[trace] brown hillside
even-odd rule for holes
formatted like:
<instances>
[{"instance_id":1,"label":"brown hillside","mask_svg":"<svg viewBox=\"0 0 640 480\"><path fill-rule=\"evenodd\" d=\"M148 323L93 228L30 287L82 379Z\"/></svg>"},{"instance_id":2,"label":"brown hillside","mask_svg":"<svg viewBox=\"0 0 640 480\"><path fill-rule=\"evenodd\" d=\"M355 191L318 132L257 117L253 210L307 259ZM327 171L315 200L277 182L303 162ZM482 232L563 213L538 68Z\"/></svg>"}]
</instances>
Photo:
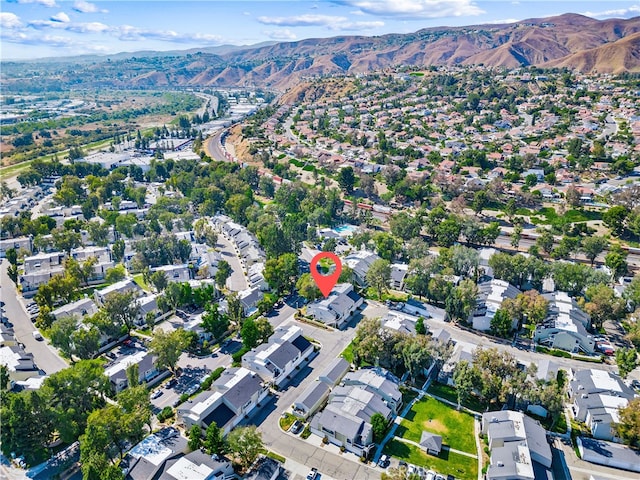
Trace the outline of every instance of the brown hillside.
<instances>
[{"instance_id":1,"label":"brown hillside","mask_svg":"<svg viewBox=\"0 0 640 480\"><path fill-rule=\"evenodd\" d=\"M584 72L601 73L640 72L640 33L634 33L634 34L612 43L599 47L572 54L560 59L549 62L543 66L558 67L564 67L579 70Z\"/></svg>"}]
</instances>

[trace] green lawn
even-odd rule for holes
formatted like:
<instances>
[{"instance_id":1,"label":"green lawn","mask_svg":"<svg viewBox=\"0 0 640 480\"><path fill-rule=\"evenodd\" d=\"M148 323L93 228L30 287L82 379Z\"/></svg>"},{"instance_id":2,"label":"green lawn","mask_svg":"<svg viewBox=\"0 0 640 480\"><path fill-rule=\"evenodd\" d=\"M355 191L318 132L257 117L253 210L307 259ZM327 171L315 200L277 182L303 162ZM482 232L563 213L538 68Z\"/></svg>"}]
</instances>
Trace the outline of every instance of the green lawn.
<instances>
[{"instance_id":1,"label":"green lawn","mask_svg":"<svg viewBox=\"0 0 640 480\"><path fill-rule=\"evenodd\" d=\"M415 465L430 469L445 475L453 475L456 479L469 480L477 480L477 459L458 454L447 449L443 449L440 456L436 457L427 454L419 448L396 439L393 439L384 446L383 453Z\"/></svg>"},{"instance_id":2,"label":"green lawn","mask_svg":"<svg viewBox=\"0 0 640 480\"><path fill-rule=\"evenodd\" d=\"M135 283L139 285L143 290L147 291L147 292L151 290L148 284L145 282L144 277L142 273L137 274L133 275L133 279Z\"/></svg>"},{"instance_id":3,"label":"green lawn","mask_svg":"<svg viewBox=\"0 0 640 480\"><path fill-rule=\"evenodd\" d=\"M456 389L450 386L435 382L429 386L427 391L433 395L443 398L452 402L457 403L457 396ZM467 401L463 402L463 406L477 412L484 412L488 406L473 395Z\"/></svg>"},{"instance_id":4,"label":"green lawn","mask_svg":"<svg viewBox=\"0 0 640 480\"><path fill-rule=\"evenodd\" d=\"M345 348L341 354L342 357L350 363L353 363L354 356L353 353L353 343L349 343L346 348Z\"/></svg>"},{"instance_id":5,"label":"green lawn","mask_svg":"<svg viewBox=\"0 0 640 480\"><path fill-rule=\"evenodd\" d=\"M460 451L476 454L476 448L473 416L463 411L458 411L454 408L444 403L430 397L424 397L411 408L396 431L396 436L419 442L423 431L427 431L441 435L443 440L443 444Z\"/></svg>"}]
</instances>

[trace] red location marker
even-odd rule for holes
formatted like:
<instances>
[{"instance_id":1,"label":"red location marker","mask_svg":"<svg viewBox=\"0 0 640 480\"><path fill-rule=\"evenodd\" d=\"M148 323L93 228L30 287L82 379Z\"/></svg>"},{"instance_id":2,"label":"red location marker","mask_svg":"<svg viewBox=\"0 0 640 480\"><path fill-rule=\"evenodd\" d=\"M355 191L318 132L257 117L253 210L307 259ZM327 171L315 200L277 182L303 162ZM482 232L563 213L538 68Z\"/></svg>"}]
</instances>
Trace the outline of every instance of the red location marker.
<instances>
[{"instance_id":1,"label":"red location marker","mask_svg":"<svg viewBox=\"0 0 640 480\"><path fill-rule=\"evenodd\" d=\"M320 252L311 260L310 269L311 274L318 287L324 296L327 297L339 279L342 269L342 265L338 256L331 252ZM317 263L324 258L332 260L335 265L335 269L333 273L328 275L323 275L317 271Z\"/></svg>"}]
</instances>

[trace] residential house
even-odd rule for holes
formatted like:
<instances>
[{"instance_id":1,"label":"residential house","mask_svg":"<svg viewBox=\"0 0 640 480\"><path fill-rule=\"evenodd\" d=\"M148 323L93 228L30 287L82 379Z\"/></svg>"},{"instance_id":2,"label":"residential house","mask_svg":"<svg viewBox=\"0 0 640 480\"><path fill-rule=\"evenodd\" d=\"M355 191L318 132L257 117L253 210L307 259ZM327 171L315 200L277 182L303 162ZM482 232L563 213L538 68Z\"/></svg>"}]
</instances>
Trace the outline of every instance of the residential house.
<instances>
[{"instance_id":1,"label":"residential house","mask_svg":"<svg viewBox=\"0 0 640 480\"><path fill-rule=\"evenodd\" d=\"M391 275L390 288L401 291L404 290L404 284L408 271L408 264L395 263L391 265Z\"/></svg>"},{"instance_id":2,"label":"residential house","mask_svg":"<svg viewBox=\"0 0 640 480\"><path fill-rule=\"evenodd\" d=\"M548 477L552 461L551 451L544 428L535 420L519 412L507 410L484 413L482 417L482 433L487 435L491 455L490 464L486 474L486 480L534 480Z\"/></svg>"},{"instance_id":3,"label":"residential house","mask_svg":"<svg viewBox=\"0 0 640 480\"><path fill-rule=\"evenodd\" d=\"M626 385L619 376L606 371L594 369L588 369L573 372L569 385L569 396L572 401L571 407L575 418L588 426L594 438L602 440L617 440L613 427L614 424L619 422L619 409L624 407L637 396L633 389Z\"/></svg>"},{"instance_id":4,"label":"residential house","mask_svg":"<svg viewBox=\"0 0 640 480\"><path fill-rule=\"evenodd\" d=\"M158 272L156 271L164 272L169 283L170 282L176 282L180 283L189 281L191 278L191 272L188 264L182 264L178 265L164 265L156 267L150 269L151 272Z\"/></svg>"},{"instance_id":5,"label":"residential house","mask_svg":"<svg viewBox=\"0 0 640 480\"><path fill-rule=\"evenodd\" d=\"M534 342L553 348L561 349L569 352L578 353L593 354L596 346L594 338L587 330L591 324L590 316L579 307L576 301L565 292L555 292L542 295L549 302L548 315L544 322L538 325L534 333Z\"/></svg>"},{"instance_id":6,"label":"residential house","mask_svg":"<svg viewBox=\"0 0 640 480\"><path fill-rule=\"evenodd\" d=\"M23 237L19 237L0 240L0 258L5 258L7 250L11 248L15 249L17 253L20 249L25 251L29 254L31 254L33 249L33 240L31 236L27 236Z\"/></svg>"},{"instance_id":7,"label":"residential house","mask_svg":"<svg viewBox=\"0 0 640 480\"><path fill-rule=\"evenodd\" d=\"M23 264L24 272L19 278L19 282L23 293L28 293L35 292L39 286L48 282L53 276L64 274L64 261L66 254L62 252L55 252L51 253L40 253L36 255L24 258Z\"/></svg>"},{"instance_id":8,"label":"residential house","mask_svg":"<svg viewBox=\"0 0 640 480\"><path fill-rule=\"evenodd\" d=\"M128 387L128 381L126 373L127 368L132 365L138 365L138 377L139 383L150 383L161 375L167 376L169 372L158 369L155 365L156 360L156 356L144 349L139 348L123 354L107 365L105 369L105 375L109 378L111 386L116 394Z\"/></svg>"},{"instance_id":9,"label":"residential house","mask_svg":"<svg viewBox=\"0 0 640 480\"><path fill-rule=\"evenodd\" d=\"M375 368L365 368L357 370L353 372L348 372L343 378L341 384L348 386L357 386L366 390L374 393L383 400L386 405L395 413L398 413L402 405L402 396L398 386L401 381L392 374L383 368L377 367Z\"/></svg>"},{"instance_id":10,"label":"residential house","mask_svg":"<svg viewBox=\"0 0 640 480\"><path fill-rule=\"evenodd\" d=\"M313 346L304 336L301 328L294 325L286 327L279 327L269 339L267 343L258 346L245 354L242 359L243 366L260 374L262 378L279 387L283 386L288 379L292 378L303 363L309 360L314 350Z\"/></svg>"},{"instance_id":11,"label":"residential house","mask_svg":"<svg viewBox=\"0 0 640 480\"><path fill-rule=\"evenodd\" d=\"M354 277L354 281L361 286L367 286L366 275L373 262L381 258L373 252L365 250L359 250L348 255L343 259L343 263L347 265L352 269Z\"/></svg>"},{"instance_id":12,"label":"residential house","mask_svg":"<svg viewBox=\"0 0 640 480\"><path fill-rule=\"evenodd\" d=\"M371 370L366 375L353 377L353 383L347 383L348 373L341 385L333 389L330 395L328 404L324 410L313 417L310 426L312 433L327 438L330 442L339 446L344 446L346 450L365 457L374 446L371 423L371 416L376 413L381 413L387 420L391 419L396 412L395 405L390 405L380 393L384 394L386 398L396 398L395 391L401 397L397 383L393 384L386 372L381 369ZM365 385L360 380L373 380L373 385ZM373 376L380 377L377 381Z\"/></svg>"},{"instance_id":13,"label":"residential house","mask_svg":"<svg viewBox=\"0 0 640 480\"><path fill-rule=\"evenodd\" d=\"M325 369L318 377L319 381L327 384L328 386L333 387L338 384L343 377L350 369L350 365L348 361L341 357L337 357L329 363Z\"/></svg>"},{"instance_id":14,"label":"residential house","mask_svg":"<svg viewBox=\"0 0 640 480\"><path fill-rule=\"evenodd\" d=\"M277 480L284 473L284 469L281 463L274 459L266 456L261 456L251 467L249 471L241 478L244 480Z\"/></svg>"},{"instance_id":15,"label":"residential house","mask_svg":"<svg viewBox=\"0 0 640 480\"><path fill-rule=\"evenodd\" d=\"M340 328L346 325L351 317L364 302L363 298L354 291L352 283L344 283L335 285L329 296L311 303L307 307L307 314L319 321L333 327Z\"/></svg>"},{"instance_id":16,"label":"residential house","mask_svg":"<svg viewBox=\"0 0 640 480\"><path fill-rule=\"evenodd\" d=\"M173 427L166 427L146 437L132 448L124 457L119 466L123 469L126 480L152 480L159 478L159 474L165 466L168 460L180 458L187 450L187 439L181 436L179 431Z\"/></svg>"},{"instance_id":17,"label":"residential house","mask_svg":"<svg viewBox=\"0 0 640 480\"><path fill-rule=\"evenodd\" d=\"M472 324L474 329L483 331L490 330L491 326L491 321L504 300L508 298L514 299L521 291L504 280L493 279L487 282L479 283L478 288L479 292L475 309L470 316L469 320ZM517 329L517 319L514 317L512 328Z\"/></svg>"},{"instance_id":18,"label":"residential house","mask_svg":"<svg viewBox=\"0 0 640 480\"><path fill-rule=\"evenodd\" d=\"M423 430L419 444L429 455L439 456L442 448L442 436L430 432L424 431Z\"/></svg>"},{"instance_id":19,"label":"residential house","mask_svg":"<svg viewBox=\"0 0 640 480\"><path fill-rule=\"evenodd\" d=\"M219 379L213 382L211 389L203 392L194 398L182 404L177 411L179 420L188 428L195 424L205 428L214 421L226 434L244 418L251 414L269 394L268 386L257 373L251 371L243 367L226 369Z\"/></svg>"},{"instance_id":20,"label":"residential house","mask_svg":"<svg viewBox=\"0 0 640 480\"><path fill-rule=\"evenodd\" d=\"M581 436L576 439L577 447L580 454L580 458L585 461L613 468L626 470L632 472L640 473L640 451L621 444L613 443ZM590 480L604 480L604 477L591 475ZM619 478L627 478L624 473L620 471ZM639 478L637 476L632 478Z\"/></svg>"},{"instance_id":21,"label":"residential house","mask_svg":"<svg viewBox=\"0 0 640 480\"><path fill-rule=\"evenodd\" d=\"M40 371L34 361L33 354L25 352L21 345L12 344L0 347L0 365L4 365L7 369L12 386L14 382L27 380L27 379L40 376ZM9 334L3 336L9 337Z\"/></svg>"},{"instance_id":22,"label":"residential house","mask_svg":"<svg viewBox=\"0 0 640 480\"><path fill-rule=\"evenodd\" d=\"M426 319L432 319L436 321L443 322L448 318L446 311L443 309L424 302L419 301L414 298L409 298L407 301L399 305L399 310L414 316L421 316Z\"/></svg>"},{"instance_id":23,"label":"residential house","mask_svg":"<svg viewBox=\"0 0 640 480\"><path fill-rule=\"evenodd\" d=\"M331 390L330 386L328 384L321 381L315 381L308 386L297 398L293 404L293 414L304 419L308 418L314 414L324 405L328 398Z\"/></svg>"},{"instance_id":24,"label":"residential house","mask_svg":"<svg viewBox=\"0 0 640 480\"><path fill-rule=\"evenodd\" d=\"M124 279L124 280L117 282L106 287L100 290L96 290L94 294L97 304L103 305L108 296L113 293L120 293L133 292L134 296L137 297L144 293L143 292L142 288L136 284L133 280L129 279Z\"/></svg>"},{"instance_id":25,"label":"residential house","mask_svg":"<svg viewBox=\"0 0 640 480\"><path fill-rule=\"evenodd\" d=\"M51 311L51 315L57 320L67 317L74 317L80 318L93 315L98 311L98 307L92 298L86 297L81 299L59 307Z\"/></svg>"}]
</instances>

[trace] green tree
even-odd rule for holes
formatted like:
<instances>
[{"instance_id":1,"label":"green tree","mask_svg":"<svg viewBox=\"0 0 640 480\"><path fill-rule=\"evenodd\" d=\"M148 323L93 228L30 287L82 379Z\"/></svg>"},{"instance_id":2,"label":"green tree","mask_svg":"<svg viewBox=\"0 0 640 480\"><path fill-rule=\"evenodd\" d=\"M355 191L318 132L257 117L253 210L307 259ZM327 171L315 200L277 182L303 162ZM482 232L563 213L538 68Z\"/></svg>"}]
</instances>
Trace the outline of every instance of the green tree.
<instances>
[{"instance_id":1,"label":"green tree","mask_svg":"<svg viewBox=\"0 0 640 480\"><path fill-rule=\"evenodd\" d=\"M436 243L441 246L445 247L449 247L458 241L462 228L460 221L452 215L450 217L438 224L435 228Z\"/></svg>"},{"instance_id":2,"label":"green tree","mask_svg":"<svg viewBox=\"0 0 640 480\"><path fill-rule=\"evenodd\" d=\"M198 450L202 444L202 431L200 425L192 425L189 431L188 436L188 448L192 451Z\"/></svg>"},{"instance_id":3,"label":"green tree","mask_svg":"<svg viewBox=\"0 0 640 480\"><path fill-rule=\"evenodd\" d=\"M635 448L640 448L640 397L636 397L630 401L626 407L619 409L618 415L620 421L614 427L617 434L622 439L625 444Z\"/></svg>"},{"instance_id":4,"label":"green tree","mask_svg":"<svg viewBox=\"0 0 640 480\"><path fill-rule=\"evenodd\" d=\"M452 293L445 299L445 309L448 315L453 319L467 321L472 311L476 304L476 300L478 295L478 287L471 279L463 279L458 286L454 287Z\"/></svg>"},{"instance_id":5,"label":"green tree","mask_svg":"<svg viewBox=\"0 0 640 480\"><path fill-rule=\"evenodd\" d=\"M207 428L206 433L206 437L204 441L204 447L206 452L211 455L217 454L218 455L224 455L227 451L227 444L225 440L223 431L219 428L215 422L212 422Z\"/></svg>"},{"instance_id":6,"label":"green tree","mask_svg":"<svg viewBox=\"0 0 640 480\"><path fill-rule=\"evenodd\" d=\"M484 208L488 205L489 201L487 193L485 190L480 190L475 192L473 200L471 206L476 215L481 213Z\"/></svg>"},{"instance_id":7,"label":"green tree","mask_svg":"<svg viewBox=\"0 0 640 480\"><path fill-rule=\"evenodd\" d=\"M600 329L606 320L614 320L619 319L624 315L626 306L624 299L617 297L613 289L606 285L602 284L588 286L585 292L586 301L584 304L584 309L590 316L595 328Z\"/></svg>"},{"instance_id":8,"label":"green tree","mask_svg":"<svg viewBox=\"0 0 640 480\"><path fill-rule=\"evenodd\" d=\"M372 415L370 419L370 423L372 428L374 442L379 443L383 440L386 432L388 423L385 417L381 413L377 412Z\"/></svg>"},{"instance_id":9,"label":"green tree","mask_svg":"<svg viewBox=\"0 0 640 480\"><path fill-rule=\"evenodd\" d=\"M115 262L120 262L124 257L125 246L125 242L123 240L119 239L113 243L111 248L114 261Z\"/></svg>"},{"instance_id":10,"label":"green tree","mask_svg":"<svg viewBox=\"0 0 640 480\"><path fill-rule=\"evenodd\" d=\"M72 249L76 248L82 245L81 234L77 232L70 230L56 229L52 231L52 239L54 247L58 250L70 253Z\"/></svg>"},{"instance_id":11,"label":"green tree","mask_svg":"<svg viewBox=\"0 0 640 480\"><path fill-rule=\"evenodd\" d=\"M510 335L513 330L512 323L512 319L508 312L500 308L495 312L495 313L490 323L491 332L496 335L501 337L506 338Z\"/></svg>"},{"instance_id":12,"label":"green tree","mask_svg":"<svg viewBox=\"0 0 640 480\"><path fill-rule=\"evenodd\" d=\"M54 413L57 427L63 442L74 442L85 429L88 415L95 410L101 408L105 404L103 396L110 390L109 381L105 374L102 360L82 360L69 367L49 376L45 381L41 389L43 393L49 400L49 404Z\"/></svg>"},{"instance_id":13,"label":"green tree","mask_svg":"<svg viewBox=\"0 0 640 480\"><path fill-rule=\"evenodd\" d=\"M605 264L611 272L612 279L616 279L622 276L626 273L628 269L627 262L627 253L621 249L619 245L613 245L605 256Z\"/></svg>"},{"instance_id":14,"label":"green tree","mask_svg":"<svg viewBox=\"0 0 640 480\"><path fill-rule=\"evenodd\" d=\"M263 447L262 434L257 430L256 426L244 426L236 428L230 432L227 438L229 449L238 460L240 465L244 469L248 469L257 458Z\"/></svg>"},{"instance_id":15,"label":"green tree","mask_svg":"<svg viewBox=\"0 0 640 480\"><path fill-rule=\"evenodd\" d=\"M453 379L456 389L458 406L464 405L471 396L473 391L478 385L480 383L479 374L472 364L465 360L462 360L455 366L453 374Z\"/></svg>"},{"instance_id":16,"label":"green tree","mask_svg":"<svg viewBox=\"0 0 640 480\"><path fill-rule=\"evenodd\" d=\"M228 331L230 324L228 316L218 310L218 304L214 303L207 304L207 306L202 316L202 320L201 327L207 332L211 333L214 339L220 339Z\"/></svg>"},{"instance_id":17,"label":"green tree","mask_svg":"<svg viewBox=\"0 0 640 480\"><path fill-rule=\"evenodd\" d=\"M126 328L128 334L130 333L140 312L140 306L135 299L135 294L132 290L125 292L113 292L107 295L102 308L103 308L107 316L116 324Z\"/></svg>"},{"instance_id":18,"label":"green tree","mask_svg":"<svg viewBox=\"0 0 640 480\"><path fill-rule=\"evenodd\" d=\"M123 264L118 264L113 267L108 268L105 274L105 282L109 284L115 283L122 280L126 278L126 270Z\"/></svg>"},{"instance_id":19,"label":"green tree","mask_svg":"<svg viewBox=\"0 0 640 480\"><path fill-rule=\"evenodd\" d=\"M552 252L554 243L554 237L551 231L545 229L541 232L536 240L536 246L541 249L546 253L549 254Z\"/></svg>"},{"instance_id":20,"label":"green tree","mask_svg":"<svg viewBox=\"0 0 640 480\"><path fill-rule=\"evenodd\" d=\"M187 346L187 339L184 330L175 330L171 332L165 332L161 330L157 330L153 335L150 345L150 351L157 356L156 365L159 368L167 367L174 375L176 371L176 365L180 356Z\"/></svg>"},{"instance_id":21,"label":"green tree","mask_svg":"<svg viewBox=\"0 0 640 480\"><path fill-rule=\"evenodd\" d=\"M391 217L389 221L390 230L393 235L406 241L418 237L421 229L421 223L419 218L411 216L405 212L401 212Z\"/></svg>"},{"instance_id":22,"label":"green tree","mask_svg":"<svg viewBox=\"0 0 640 480\"><path fill-rule=\"evenodd\" d=\"M286 292L290 292L295 284L298 273L298 263L297 256L292 253L286 253L276 258L267 259L264 270L264 276L270 287L275 290L276 294L280 295Z\"/></svg>"},{"instance_id":23,"label":"green tree","mask_svg":"<svg viewBox=\"0 0 640 480\"><path fill-rule=\"evenodd\" d=\"M151 273L149 277L149 282L153 285L157 292L161 292L167 287L168 283L168 278L165 272L161 270L158 270Z\"/></svg>"},{"instance_id":24,"label":"green tree","mask_svg":"<svg viewBox=\"0 0 640 480\"><path fill-rule=\"evenodd\" d=\"M77 330L78 323L76 318L70 316L61 318L53 322L49 333L52 345L60 350L66 357L71 358L74 351L72 339L72 334Z\"/></svg>"},{"instance_id":25,"label":"green tree","mask_svg":"<svg viewBox=\"0 0 640 480\"><path fill-rule=\"evenodd\" d=\"M339 185L347 194L351 194L353 191L355 183L355 177L354 172L352 167L348 166L344 167L339 171L337 180Z\"/></svg>"},{"instance_id":26,"label":"green tree","mask_svg":"<svg viewBox=\"0 0 640 480\"><path fill-rule=\"evenodd\" d=\"M381 299L383 291L387 291L391 277L391 267L390 262L384 259L376 259L371 265L366 274L367 284L374 288L377 293L378 298Z\"/></svg>"},{"instance_id":27,"label":"green tree","mask_svg":"<svg viewBox=\"0 0 640 480\"><path fill-rule=\"evenodd\" d=\"M623 348L618 349L615 354L616 363L618 366L619 373L622 378L626 378L628 374L636 368L637 364L637 351L633 348Z\"/></svg>"},{"instance_id":28,"label":"green tree","mask_svg":"<svg viewBox=\"0 0 640 480\"><path fill-rule=\"evenodd\" d=\"M10 264L15 266L17 263L18 256L17 251L16 249L12 247L13 248L8 248L5 252L5 256Z\"/></svg>"},{"instance_id":29,"label":"green tree","mask_svg":"<svg viewBox=\"0 0 640 480\"><path fill-rule=\"evenodd\" d=\"M217 286L221 289L225 287L226 281L232 274L232 270L230 264L224 260L219 261L217 266L217 270L215 274L215 281Z\"/></svg>"},{"instance_id":30,"label":"green tree","mask_svg":"<svg viewBox=\"0 0 640 480\"><path fill-rule=\"evenodd\" d=\"M231 294L227 296L227 314L229 319L231 323L237 326L241 326L244 322L245 316L244 308L238 296L234 291Z\"/></svg>"},{"instance_id":31,"label":"green tree","mask_svg":"<svg viewBox=\"0 0 640 480\"><path fill-rule=\"evenodd\" d=\"M315 281L309 273L303 273L300 277L296 283L296 289L305 299L309 301L313 301L323 296L316 284Z\"/></svg>"},{"instance_id":32,"label":"green tree","mask_svg":"<svg viewBox=\"0 0 640 480\"><path fill-rule=\"evenodd\" d=\"M510 243L512 247L517 248L519 247L520 242L522 234L523 228L521 224L516 224L513 229L511 235L511 241Z\"/></svg>"},{"instance_id":33,"label":"green tree","mask_svg":"<svg viewBox=\"0 0 640 480\"><path fill-rule=\"evenodd\" d=\"M610 208L604 213L602 217L604 224L610 228L612 232L612 234L619 237L624 233L625 227L625 220L629 214L629 210L626 206L617 205Z\"/></svg>"},{"instance_id":34,"label":"green tree","mask_svg":"<svg viewBox=\"0 0 640 480\"><path fill-rule=\"evenodd\" d=\"M595 260L600 253L604 251L608 244L608 240L606 238L599 236L591 236L583 238L581 242L580 249L584 254L590 261L592 267Z\"/></svg>"},{"instance_id":35,"label":"green tree","mask_svg":"<svg viewBox=\"0 0 640 480\"><path fill-rule=\"evenodd\" d=\"M415 329L416 333L420 335L425 335L427 331L427 330L424 319L421 315L416 322Z\"/></svg>"},{"instance_id":36,"label":"green tree","mask_svg":"<svg viewBox=\"0 0 640 480\"><path fill-rule=\"evenodd\" d=\"M260 318L254 321L252 318L248 318L244 323L241 330L241 335L243 346L247 349L251 349L268 340L273 332L273 328L266 318Z\"/></svg>"}]
</instances>

